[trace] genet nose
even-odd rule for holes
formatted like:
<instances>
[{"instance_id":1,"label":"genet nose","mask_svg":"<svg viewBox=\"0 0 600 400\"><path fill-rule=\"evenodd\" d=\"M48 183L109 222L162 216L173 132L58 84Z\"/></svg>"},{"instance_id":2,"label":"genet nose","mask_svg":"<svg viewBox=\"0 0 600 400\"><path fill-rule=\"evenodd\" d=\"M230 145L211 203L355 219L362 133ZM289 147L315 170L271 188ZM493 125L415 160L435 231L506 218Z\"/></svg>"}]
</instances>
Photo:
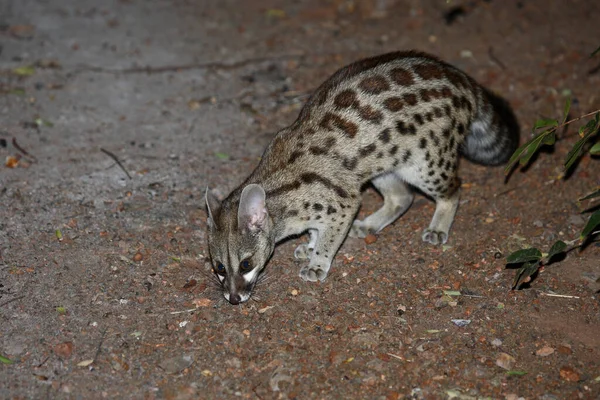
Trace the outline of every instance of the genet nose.
<instances>
[{"instance_id":1,"label":"genet nose","mask_svg":"<svg viewBox=\"0 0 600 400\"><path fill-rule=\"evenodd\" d=\"M230 294L229 298L229 302L233 305L237 305L241 302L241 298L240 295L236 294Z\"/></svg>"}]
</instances>

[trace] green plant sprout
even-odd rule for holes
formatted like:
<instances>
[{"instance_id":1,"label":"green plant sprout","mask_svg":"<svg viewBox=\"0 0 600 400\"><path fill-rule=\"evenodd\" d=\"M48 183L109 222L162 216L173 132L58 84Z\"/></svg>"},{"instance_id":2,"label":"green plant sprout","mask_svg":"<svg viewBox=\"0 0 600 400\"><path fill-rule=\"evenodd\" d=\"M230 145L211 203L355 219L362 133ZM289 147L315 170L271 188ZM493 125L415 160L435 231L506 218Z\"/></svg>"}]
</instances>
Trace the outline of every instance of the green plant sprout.
<instances>
[{"instance_id":1,"label":"green plant sprout","mask_svg":"<svg viewBox=\"0 0 600 400\"><path fill-rule=\"evenodd\" d=\"M553 119L541 119L536 121L532 129L532 138L515 151L504 170L508 176L518 162L522 167L528 165L532 158L543 145L553 146L556 141L556 131L572 123L588 118L587 123L579 128L579 140L575 143L564 161L562 178L583 155L586 150L592 155L600 155L600 138L598 138L600 130L600 109L585 114L567 121L571 106L571 100L567 99L561 120ZM560 254L564 254L583 245L590 238L596 234L600 233L600 209L596 209L592 214L577 239L572 240L566 243L562 241L555 242L548 253L542 253L538 248L531 248L519 250L509 255L506 260L507 265L520 265L516 272L515 278L511 289L518 289L522 284L530 281L532 276L543 266L551 263L551 259ZM592 192L578 199L579 202L589 200L600 196L600 186L597 186ZM600 47L590 55L600 54ZM589 143L593 143L590 147Z\"/></svg>"}]
</instances>

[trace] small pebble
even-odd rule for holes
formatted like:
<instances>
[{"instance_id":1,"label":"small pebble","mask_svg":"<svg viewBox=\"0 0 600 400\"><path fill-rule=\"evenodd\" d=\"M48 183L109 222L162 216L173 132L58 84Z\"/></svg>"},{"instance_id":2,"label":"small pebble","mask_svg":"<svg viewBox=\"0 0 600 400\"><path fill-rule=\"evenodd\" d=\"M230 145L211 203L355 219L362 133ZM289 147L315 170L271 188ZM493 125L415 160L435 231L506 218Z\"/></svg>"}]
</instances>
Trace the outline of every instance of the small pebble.
<instances>
[{"instance_id":1,"label":"small pebble","mask_svg":"<svg viewBox=\"0 0 600 400\"><path fill-rule=\"evenodd\" d=\"M368 245L369 245L376 242L377 240L377 239L376 235L372 234L368 234L364 239L365 243Z\"/></svg>"},{"instance_id":2,"label":"small pebble","mask_svg":"<svg viewBox=\"0 0 600 400\"><path fill-rule=\"evenodd\" d=\"M139 252L138 252L134 255L133 259L135 262L139 262L143 260L143 255Z\"/></svg>"},{"instance_id":3,"label":"small pebble","mask_svg":"<svg viewBox=\"0 0 600 400\"><path fill-rule=\"evenodd\" d=\"M294 289L291 291L291 295L293 296L297 296L299 294L298 290Z\"/></svg>"}]
</instances>

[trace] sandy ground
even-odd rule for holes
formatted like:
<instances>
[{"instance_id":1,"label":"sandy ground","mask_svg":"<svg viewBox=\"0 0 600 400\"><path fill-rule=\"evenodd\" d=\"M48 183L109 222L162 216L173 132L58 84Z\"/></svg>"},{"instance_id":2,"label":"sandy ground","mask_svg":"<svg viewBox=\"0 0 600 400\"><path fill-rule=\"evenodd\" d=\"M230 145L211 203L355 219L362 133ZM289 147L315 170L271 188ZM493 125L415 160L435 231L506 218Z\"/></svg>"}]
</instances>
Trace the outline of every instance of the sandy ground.
<instances>
[{"instance_id":1,"label":"sandy ground","mask_svg":"<svg viewBox=\"0 0 600 400\"><path fill-rule=\"evenodd\" d=\"M208 274L203 194L208 185L223 197L244 179L276 131L292 122L311 91L340 66L362 57L400 49L428 51L461 68L510 101L520 121L525 141L535 119L560 116L566 96L574 99L572 117L600 108L600 60L588 56L599 44L599 2L390 0L349 1L115 0L3 0L0 9L0 354L15 363L0 363L0 398L81 398L416 399L459 398L594 399L600 397L600 248L596 242L547 267L524 291L509 291L515 272L505 267L504 256L527 244L547 249L557 239L575 239L586 221L575 200L599 184L599 161L585 156L567 180L559 180L561 162L577 138L576 127L563 132L554 150L542 153L527 170L517 170L505 184L502 170L462 163L463 196L448 248L423 245L419 236L433 213L433 202L419 196L407 214L381 234L375 244L349 238L339 252L328 280L320 285L300 281L292 250L304 237L280 244L267 269L269 277L250 302L236 307L227 303L213 286ZM361 214L374 211L381 199L368 189ZM17 155L22 157L13 169L4 165ZM471 320L467 326L456 326L454 319Z\"/></svg>"}]
</instances>

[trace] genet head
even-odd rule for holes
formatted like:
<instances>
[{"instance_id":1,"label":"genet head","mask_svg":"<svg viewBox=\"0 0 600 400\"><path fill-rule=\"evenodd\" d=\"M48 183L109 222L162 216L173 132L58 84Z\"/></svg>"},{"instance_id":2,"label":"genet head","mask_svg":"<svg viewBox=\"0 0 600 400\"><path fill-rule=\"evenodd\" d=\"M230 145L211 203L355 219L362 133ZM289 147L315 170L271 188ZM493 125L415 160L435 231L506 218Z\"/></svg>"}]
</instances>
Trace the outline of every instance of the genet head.
<instances>
[{"instance_id":1,"label":"genet head","mask_svg":"<svg viewBox=\"0 0 600 400\"><path fill-rule=\"evenodd\" d=\"M249 184L242 189L238 202L234 200L237 196L233 194L221 203L208 189L206 193L206 201L208 212L208 242L213 270L221 284L224 296L230 303L236 305L249 299L260 275L272 253L275 245L272 230L272 221L269 216L266 206L265 191L259 184Z\"/></svg>"}]
</instances>

